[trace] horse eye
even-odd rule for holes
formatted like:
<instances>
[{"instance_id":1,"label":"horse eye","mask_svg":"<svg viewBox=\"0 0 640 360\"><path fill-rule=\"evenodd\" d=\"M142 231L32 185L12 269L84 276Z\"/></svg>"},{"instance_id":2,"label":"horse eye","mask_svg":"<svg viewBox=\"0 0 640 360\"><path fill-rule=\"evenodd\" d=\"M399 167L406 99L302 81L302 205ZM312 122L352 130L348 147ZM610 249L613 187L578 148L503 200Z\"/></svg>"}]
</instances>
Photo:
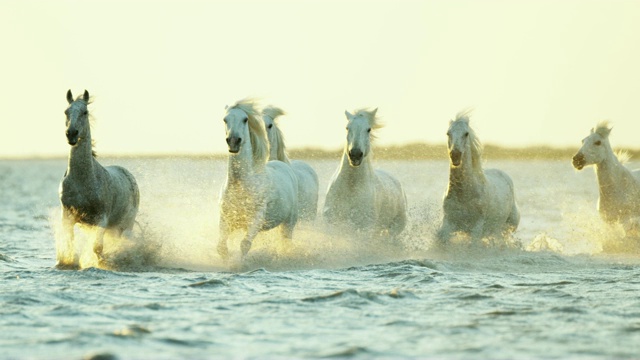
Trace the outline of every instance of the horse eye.
<instances>
[{"instance_id":1,"label":"horse eye","mask_svg":"<svg viewBox=\"0 0 640 360\"><path fill-rule=\"evenodd\" d=\"M248 122L248 118L246 118L242 121L246 124Z\"/></svg>"},{"instance_id":2,"label":"horse eye","mask_svg":"<svg viewBox=\"0 0 640 360\"><path fill-rule=\"evenodd\" d=\"M596 146L600 146L601 145L601 141L599 140L594 143Z\"/></svg>"},{"instance_id":3,"label":"horse eye","mask_svg":"<svg viewBox=\"0 0 640 360\"><path fill-rule=\"evenodd\" d=\"M464 136L467 137L468 137L469 133L467 131Z\"/></svg>"},{"instance_id":4,"label":"horse eye","mask_svg":"<svg viewBox=\"0 0 640 360\"><path fill-rule=\"evenodd\" d=\"M368 128L367 131L369 134L371 132L371 128Z\"/></svg>"},{"instance_id":5,"label":"horse eye","mask_svg":"<svg viewBox=\"0 0 640 360\"><path fill-rule=\"evenodd\" d=\"M87 115L88 113L88 112L86 109L84 112L83 110L83 115Z\"/></svg>"},{"instance_id":6,"label":"horse eye","mask_svg":"<svg viewBox=\"0 0 640 360\"><path fill-rule=\"evenodd\" d=\"M273 126L273 124L269 124L268 127L268 129L271 129Z\"/></svg>"}]
</instances>

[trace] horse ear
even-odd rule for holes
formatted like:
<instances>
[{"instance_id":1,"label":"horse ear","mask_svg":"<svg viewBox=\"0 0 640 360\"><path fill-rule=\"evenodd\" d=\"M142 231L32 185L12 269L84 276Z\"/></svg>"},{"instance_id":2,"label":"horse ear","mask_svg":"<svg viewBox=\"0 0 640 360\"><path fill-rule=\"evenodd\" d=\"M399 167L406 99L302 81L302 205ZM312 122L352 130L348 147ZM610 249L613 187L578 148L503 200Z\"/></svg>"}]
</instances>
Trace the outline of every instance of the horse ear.
<instances>
[{"instance_id":1,"label":"horse ear","mask_svg":"<svg viewBox=\"0 0 640 360\"><path fill-rule=\"evenodd\" d=\"M230 107L228 105L225 105L224 109L226 110Z\"/></svg>"},{"instance_id":2,"label":"horse ear","mask_svg":"<svg viewBox=\"0 0 640 360\"><path fill-rule=\"evenodd\" d=\"M90 101L89 100L89 94L87 90L85 90L83 96L83 100L86 102Z\"/></svg>"},{"instance_id":3,"label":"horse ear","mask_svg":"<svg viewBox=\"0 0 640 360\"><path fill-rule=\"evenodd\" d=\"M70 105L73 101L73 96L71 90L69 89L66 95L67 100Z\"/></svg>"},{"instance_id":4,"label":"horse ear","mask_svg":"<svg viewBox=\"0 0 640 360\"><path fill-rule=\"evenodd\" d=\"M605 128L604 128L602 132L603 132L604 137L608 137L609 136L611 131L613 127L607 127Z\"/></svg>"},{"instance_id":5,"label":"horse ear","mask_svg":"<svg viewBox=\"0 0 640 360\"><path fill-rule=\"evenodd\" d=\"M374 117L375 117L378 110L378 108L376 108L371 112L371 116Z\"/></svg>"},{"instance_id":6,"label":"horse ear","mask_svg":"<svg viewBox=\"0 0 640 360\"><path fill-rule=\"evenodd\" d=\"M353 116L351 113L346 110L345 111L345 117L346 115L347 119L351 119Z\"/></svg>"}]
</instances>

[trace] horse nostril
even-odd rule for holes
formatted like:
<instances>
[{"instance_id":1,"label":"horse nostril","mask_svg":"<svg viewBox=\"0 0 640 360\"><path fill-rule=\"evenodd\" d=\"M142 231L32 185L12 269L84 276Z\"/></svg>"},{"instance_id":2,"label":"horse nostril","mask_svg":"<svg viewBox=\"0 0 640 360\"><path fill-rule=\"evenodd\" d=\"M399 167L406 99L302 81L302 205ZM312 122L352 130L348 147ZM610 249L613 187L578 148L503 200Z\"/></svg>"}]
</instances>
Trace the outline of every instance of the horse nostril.
<instances>
[{"instance_id":1,"label":"horse nostril","mask_svg":"<svg viewBox=\"0 0 640 360\"><path fill-rule=\"evenodd\" d=\"M225 139L227 140L226 141L229 146L235 145L239 145L241 142L242 138L238 137L229 137Z\"/></svg>"}]
</instances>

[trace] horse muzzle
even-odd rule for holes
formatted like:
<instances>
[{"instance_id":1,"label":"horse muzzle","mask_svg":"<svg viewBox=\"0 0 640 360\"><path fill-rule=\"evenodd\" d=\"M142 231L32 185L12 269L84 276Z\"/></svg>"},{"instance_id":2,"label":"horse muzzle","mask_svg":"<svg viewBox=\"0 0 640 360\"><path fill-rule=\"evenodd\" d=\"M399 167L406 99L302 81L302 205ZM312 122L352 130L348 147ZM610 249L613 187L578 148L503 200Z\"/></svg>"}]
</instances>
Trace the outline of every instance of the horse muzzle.
<instances>
[{"instance_id":1,"label":"horse muzzle","mask_svg":"<svg viewBox=\"0 0 640 360\"><path fill-rule=\"evenodd\" d=\"M451 150L449 154L451 162L451 164L455 167L460 166L460 165L462 161L462 153L458 150Z\"/></svg>"},{"instance_id":2,"label":"horse muzzle","mask_svg":"<svg viewBox=\"0 0 640 360\"><path fill-rule=\"evenodd\" d=\"M67 130L65 134L69 145L74 146L78 143L79 138L79 134L78 130Z\"/></svg>"},{"instance_id":3,"label":"horse muzzle","mask_svg":"<svg viewBox=\"0 0 640 360\"><path fill-rule=\"evenodd\" d=\"M225 139L228 145L228 151L231 153L235 154L239 152L241 143L242 142L242 138L238 137L229 137Z\"/></svg>"},{"instance_id":4,"label":"horse muzzle","mask_svg":"<svg viewBox=\"0 0 640 360\"><path fill-rule=\"evenodd\" d=\"M364 155L362 151L358 149L353 149L348 152L349 164L355 167L359 166L362 162Z\"/></svg>"},{"instance_id":5,"label":"horse muzzle","mask_svg":"<svg viewBox=\"0 0 640 360\"><path fill-rule=\"evenodd\" d=\"M581 153L577 153L572 159L572 163L575 169L576 168L578 170L582 170L586 164L586 161L584 155Z\"/></svg>"}]
</instances>

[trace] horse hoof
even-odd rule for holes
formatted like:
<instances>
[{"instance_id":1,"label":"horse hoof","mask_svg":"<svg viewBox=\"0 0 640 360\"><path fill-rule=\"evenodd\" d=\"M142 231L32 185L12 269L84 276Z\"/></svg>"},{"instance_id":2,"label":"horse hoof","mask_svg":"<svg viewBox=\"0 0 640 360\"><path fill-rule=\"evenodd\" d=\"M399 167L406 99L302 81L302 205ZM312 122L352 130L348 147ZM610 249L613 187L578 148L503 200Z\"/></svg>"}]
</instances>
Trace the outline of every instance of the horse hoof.
<instances>
[{"instance_id":1,"label":"horse hoof","mask_svg":"<svg viewBox=\"0 0 640 360\"><path fill-rule=\"evenodd\" d=\"M80 268L78 264L71 263L57 262L55 266L56 269L61 270L79 270Z\"/></svg>"}]
</instances>

